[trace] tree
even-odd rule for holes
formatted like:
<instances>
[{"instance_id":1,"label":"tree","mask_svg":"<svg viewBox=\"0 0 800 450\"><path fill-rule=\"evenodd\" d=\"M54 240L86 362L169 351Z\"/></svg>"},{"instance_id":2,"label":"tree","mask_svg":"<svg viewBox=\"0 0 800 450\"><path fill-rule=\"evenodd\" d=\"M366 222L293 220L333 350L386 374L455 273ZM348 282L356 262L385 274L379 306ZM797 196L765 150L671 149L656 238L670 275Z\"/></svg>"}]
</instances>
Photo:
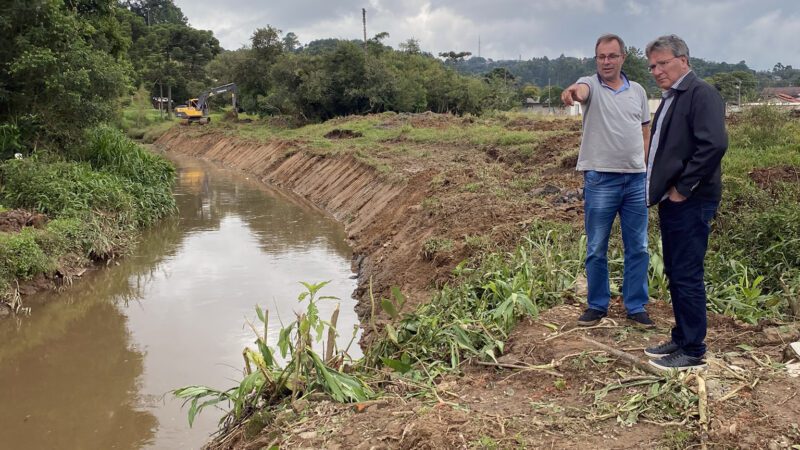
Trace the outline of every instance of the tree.
<instances>
[{"instance_id":1,"label":"tree","mask_svg":"<svg viewBox=\"0 0 800 450\"><path fill-rule=\"evenodd\" d=\"M452 63L463 61L465 57L470 56L472 52L463 51L461 52L449 51L447 52L442 52L438 54L440 57L445 58L445 61Z\"/></svg>"},{"instance_id":2,"label":"tree","mask_svg":"<svg viewBox=\"0 0 800 450\"><path fill-rule=\"evenodd\" d=\"M259 28L255 30L251 37L251 47L257 55L259 57L272 61L276 57L281 54L284 49L283 42L280 37L281 30L279 30L269 25L264 28Z\"/></svg>"},{"instance_id":3,"label":"tree","mask_svg":"<svg viewBox=\"0 0 800 450\"><path fill-rule=\"evenodd\" d=\"M727 73L719 73L707 78L706 81L717 88L725 101L738 104L740 97L743 102L755 99L757 82L755 75L752 72L738 71Z\"/></svg>"},{"instance_id":4,"label":"tree","mask_svg":"<svg viewBox=\"0 0 800 450\"><path fill-rule=\"evenodd\" d=\"M288 32L283 38L282 41L283 47L283 51L288 52L294 52L298 51L302 49L302 47L296 34L292 32Z\"/></svg>"},{"instance_id":5,"label":"tree","mask_svg":"<svg viewBox=\"0 0 800 450\"><path fill-rule=\"evenodd\" d=\"M558 107L563 106L561 99L561 93L563 92L563 88L559 86L554 86L546 86L542 88L542 92L540 100L541 104L550 106L554 107Z\"/></svg>"},{"instance_id":6,"label":"tree","mask_svg":"<svg viewBox=\"0 0 800 450\"><path fill-rule=\"evenodd\" d=\"M53 143L56 148L73 143L80 137L83 129L113 117L117 108L117 102L121 95L128 91L131 69L124 56L128 43L120 30L112 8L100 2L93 8L89 2L73 3L69 9L62 0L48 0L32 2L16 1L5 7L0 23L0 94L0 123L16 124L21 142L31 149L43 142ZM108 26L95 26L107 20Z\"/></svg>"},{"instance_id":7,"label":"tree","mask_svg":"<svg viewBox=\"0 0 800 450\"><path fill-rule=\"evenodd\" d=\"M530 84L525 84L521 90L522 96L526 98L531 98L535 99L541 97L541 90L537 86Z\"/></svg>"},{"instance_id":8,"label":"tree","mask_svg":"<svg viewBox=\"0 0 800 450\"><path fill-rule=\"evenodd\" d=\"M412 54L420 54L422 53L419 40L414 38L410 38L404 42L399 45L400 50L407 53Z\"/></svg>"},{"instance_id":9,"label":"tree","mask_svg":"<svg viewBox=\"0 0 800 450\"><path fill-rule=\"evenodd\" d=\"M173 97L181 101L197 96L200 89L211 87L211 80L207 77L205 67L221 50L218 42L211 31L199 30L183 25L166 23L149 27L145 35L135 42L130 53L131 57L143 83L150 89L153 95L159 94L159 82L165 87L172 88Z\"/></svg>"},{"instance_id":10,"label":"tree","mask_svg":"<svg viewBox=\"0 0 800 450\"><path fill-rule=\"evenodd\" d=\"M639 49L630 45L626 51L626 57L622 69L630 80L635 81L644 86L651 82L652 82L652 77L649 73L648 64L643 52Z\"/></svg>"},{"instance_id":11,"label":"tree","mask_svg":"<svg viewBox=\"0 0 800 450\"><path fill-rule=\"evenodd\" d=\"M126 8L142 18L147 26L162 24L188 25L188 21L181 9L174 4L172 0L128 0L122 3Z\"/></svg>"}]
</instances>

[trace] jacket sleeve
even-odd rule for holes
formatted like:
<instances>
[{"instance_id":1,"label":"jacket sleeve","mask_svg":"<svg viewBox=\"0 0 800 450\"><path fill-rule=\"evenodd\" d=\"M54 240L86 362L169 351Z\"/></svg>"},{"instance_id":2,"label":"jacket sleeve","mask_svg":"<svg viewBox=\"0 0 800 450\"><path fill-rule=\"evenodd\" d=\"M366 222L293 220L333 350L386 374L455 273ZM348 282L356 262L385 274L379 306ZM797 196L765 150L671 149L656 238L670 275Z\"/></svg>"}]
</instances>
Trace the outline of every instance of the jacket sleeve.
<instances>
[{"instance_id":1,"label":"jacket sleeve","mask_svg":"<svg viewBox=\"0 0 800 450\"><path fill-rule=\"evenodd\" d=\"M676 190L685 197L690 197L703 178L715 171L727 149L728 141L725 125L725 117L724 104L719 94L711 86L705 85L695 90L693 94L691 111L689 119L691 123L695 150L675 184Z\"/></svg>"}]
</instances>

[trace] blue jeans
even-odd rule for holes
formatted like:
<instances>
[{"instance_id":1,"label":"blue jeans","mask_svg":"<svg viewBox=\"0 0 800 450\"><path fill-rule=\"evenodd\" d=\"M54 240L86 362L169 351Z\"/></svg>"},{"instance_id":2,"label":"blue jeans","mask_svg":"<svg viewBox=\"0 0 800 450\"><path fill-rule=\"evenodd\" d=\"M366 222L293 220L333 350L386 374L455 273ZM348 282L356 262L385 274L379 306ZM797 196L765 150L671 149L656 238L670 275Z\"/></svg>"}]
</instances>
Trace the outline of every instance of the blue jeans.
<instances>
[{"instance_id":1,"label":"blue jeans","mask_svg":"<svg viewBox=\"0 0 800 450\"><path fill-rule=\"evenodd\" d=\"M590 171L584 171L585 224L587 239L586 270L588 285L588 306L592 309L607 311L610 299L609 278L607 256L609 236L615 217L619 214L624 248L623 298L628 314L643 312L648 301L648 268L649 260L647 235L648 213L645 198L645 173L617 173Z\"/></svg>"},{"instance_id":2,"label":"blue jeans","mask_svg":"<svg viewBox=\"0 0 800 450\"><path fill-rule=\"evenodd\" d=\"M715 215L719 202L699 199L691 197L683 202L673 202L667 199L661 202L658 209L663 248L664 268L669 281L669 288L676 324L672 331L672 340L683 349L686 354L696 357L702 357L706 351L704 341L707 329L706 296L704 281L704 261L710 230L710 222Z\"/></svg>"}]
</instances>

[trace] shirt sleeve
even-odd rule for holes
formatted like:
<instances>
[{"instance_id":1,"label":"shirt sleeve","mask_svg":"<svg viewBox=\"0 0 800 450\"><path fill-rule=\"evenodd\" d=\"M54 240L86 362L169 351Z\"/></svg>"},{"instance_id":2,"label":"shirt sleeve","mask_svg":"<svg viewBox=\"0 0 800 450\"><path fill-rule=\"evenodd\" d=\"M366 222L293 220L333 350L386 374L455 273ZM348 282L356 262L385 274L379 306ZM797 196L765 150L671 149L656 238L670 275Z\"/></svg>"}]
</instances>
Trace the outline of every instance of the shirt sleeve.
<instances>
[{"instance_id":1,"label":"shirt sleeve","mask_svg":"<svg viewBox=\"0 0 800 450\"><path fill-rule=\"evenodd\" d=\"M650 115L649 104L646 92L643 87L639 86L639 90L642 104L642 112L641 121L642 125L648 125L651 121Z\"/></svg>"},{"instance_id":2,"label":"shirt sleeve","mask_svg":"<svg viewBox=\"0 0 800 450\"><path fill-rule=\"evenodd\" d=\"M585 77L580 77L576 82L576 84L584 84L588 86L589 88L589 95L587 99L587 105L589 101L590 102L593 94L594 88L593 81L593 77L587 76L583 76Z\"/></svg>"}]
</instances>

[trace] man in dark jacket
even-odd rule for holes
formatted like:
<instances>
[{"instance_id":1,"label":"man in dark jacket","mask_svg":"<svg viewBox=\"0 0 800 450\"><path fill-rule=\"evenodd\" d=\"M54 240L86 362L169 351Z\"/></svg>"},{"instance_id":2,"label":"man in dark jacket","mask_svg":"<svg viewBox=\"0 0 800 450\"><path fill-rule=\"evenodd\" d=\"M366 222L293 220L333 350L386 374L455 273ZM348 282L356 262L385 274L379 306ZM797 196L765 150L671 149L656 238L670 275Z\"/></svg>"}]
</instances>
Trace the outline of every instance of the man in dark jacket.
<instances>
[{"instance_id":1,"label":"man in dark jacket","mask_svg":"<svg viewBox=\"0 0 800 450\"><path fill-rule=\"evenodd\" d=\"M725 126L724 102L717 90L696 76L689 67L689 50L685 42L676 35L661 36L647 45L646 50L650 71L661 89L663 99L654 117L647 171L647 200L649 206L658 205L665 271L667 275L676 324L672 331L670 341L644 350L653 359L650 363L659 369L685 369L705 367L705 339L707 327L706 302L703 267L711 221L715 215L721 196L721 161L728 144Z\"/></svg>"}]
</instances>

